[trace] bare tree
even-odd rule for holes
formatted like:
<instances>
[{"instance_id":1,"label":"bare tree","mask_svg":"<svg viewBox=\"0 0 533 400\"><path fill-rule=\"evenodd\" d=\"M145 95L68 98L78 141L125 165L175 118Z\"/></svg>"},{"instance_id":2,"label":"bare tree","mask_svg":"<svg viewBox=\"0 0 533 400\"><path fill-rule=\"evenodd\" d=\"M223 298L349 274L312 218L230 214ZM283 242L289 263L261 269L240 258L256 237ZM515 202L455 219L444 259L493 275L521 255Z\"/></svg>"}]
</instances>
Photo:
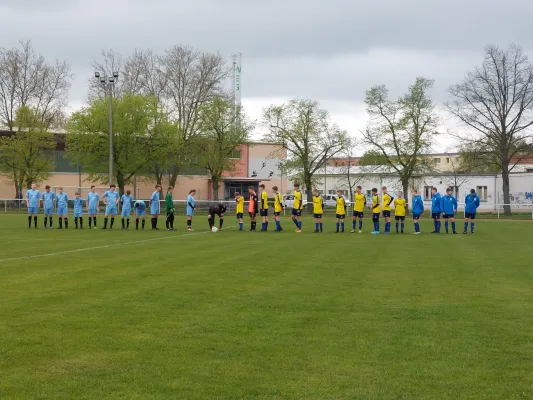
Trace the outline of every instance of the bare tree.
<instances>
[{"instance_id":1,"label":"bare tree","mask_svg":"<svg viewBox=\"0 0 533 400\"><path fill-rule=\"evenodd\" d=\"M63 110L67 103L72 77L69 65L63 61L56 60L52 63L48 62L43 56L36 53L30 41L20 43L20 48L14 48L10 49L0 48L0 121L7 126L12 133L15 129L14 119L18 109L26 106L34 110L35 114L42 123L47 128L60 122Z\"/></svg>"},{"instance_id":2,"label":"bare tree","mask_svg":"<svg viewBox=\"0 0 533 400\"><path fill-rule=\"evenodd\" d=\"M462 82L448 89L454 100L446 104L448 110L471 130L457 136L467 148L481 148L485 156L497 164L502 174L504 203L510 204L510 185L509 174L519 162L533 152L533 134L530 128L533 124L533 66L519 46L511 45L506 51L494 46L486 46L483 64L467 74ZM511 215L511 207L507 204L503 209L506 215Z\"/></svg>"},{"instance_id":3,"label":"bare tree","mask_svg":"<svg viewBox=\"0 0 533 400\"><path fill-rule=\"evenodd\" d=\"M124 69L125 61L121 54L111 49L107 51L103 50L101 52L101 60L93 59L92 66L95 72L99 72L103 78L107 78L112 77L115 72L119 73L119 78L113 86L113 97L118 97L123 96L130 86L131 88L131 84L124 76ZM95 98L102 97L103 93L103 89L100 83L94 76L88 77L90 90L89 97L94 100Z\"/></svg>"},{"instance_id":4,"label":"bare tree","mask_svg":"<svg viewBox=\"0 0 533 400\"><path fill-rule=\"evenodd\" d=\"M352 138L347 141L344 149L342 150L340 154L343 161L338 166L340 175L342 175L345 179L345 183L341 185L341 188L347 188L350 195L350 201L353 201L354 188L362 181L366 178L368 174L372 173L375 168L374 165L365 166L363 167L355 165L359 157L356 157L356 140Z\"/></svg>"},{"instance_id":5,"label":"bare tree","mask_svg":"<svg viewBox=\"0 0 533 400\"><path fill-rule=\"evenodd\" d=\"M449 160L450 170L451 177L450 178L449 185L453 187L455 192L454 194L457 198L459 194L459 188L470 181L471 176L465 168L465 165L461 161L461 156L457 157L455 156L457 155L450 153L445 154Z\"/></svg>"}]
</instances>

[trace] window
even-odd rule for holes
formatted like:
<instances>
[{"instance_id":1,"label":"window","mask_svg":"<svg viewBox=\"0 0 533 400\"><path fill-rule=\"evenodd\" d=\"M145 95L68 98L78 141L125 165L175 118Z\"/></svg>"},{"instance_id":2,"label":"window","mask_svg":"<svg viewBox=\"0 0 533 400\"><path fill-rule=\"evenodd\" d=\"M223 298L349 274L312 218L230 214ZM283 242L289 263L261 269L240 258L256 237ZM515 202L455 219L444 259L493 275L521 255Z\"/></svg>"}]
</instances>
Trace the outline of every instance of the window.
<instances>
[{"instance_id":1,"label":"window","mask_svg":"<svg viewBox=\"0 0 533 400\"><path fill-rule=\"evenodd\" d=\"M337 191L335 190L328 190L328 194L332 195L336 195Z\"/></svg>"},{"instance_id":2,"label":"window","mask_svg":"<svg viewBox=\"0 0 533 400\"><path fill-rule=\"evenodd\" d=\"M241 150L238 149L234 149L230 155L228 159L239 160L241 159Z\"/></svg>"},{"instance_id":3,"label":"window","mask_svg":"<svg viewBox=\"0 0 533 400\"><path fill-rule=\"evenodd\" d=\"M452 188L452 193L455 198L458 199L459 195L459 187L457 186L450 186L451 190Z\"/></svg>"},{"instance_id":4,"label":"window","mask_svg":"<svg viewBox=\"0 0 533 400\"><path fill-rule=\"evenodd\" d=\"M434 158L433 161L435 164L440 164L441 162L441 158Z\"/></svg>"},{"instance_id":5,"label":"window","mask_svg":"<svg viewBox=\"0 0 533 400\"><path fill-rule=\"evenodd\" d=\"M477 186L476 189L478 195L480 199L480 201L482 201L486 202L487 200L487 186Z\"/></svg>"},{"instance_id":6,"label":"window","mask_svg":"<svg viewBox=\"0 0 533 400\"><path fill-rule=\"evenodd\" d=\"M423 195L424 200L431 200L432 196L432 186L424 186L424 197Z\"/></svg>"},{"instance_id":7,"label":"window","mask_svg":"<svg viewBox=\"0 0 533 400\"><path fill-rule=\"evenodd\" d=\"M450 159L448 156L446 159L446 163L449 164L450 163Z\"/></svg>"}]
</instances>

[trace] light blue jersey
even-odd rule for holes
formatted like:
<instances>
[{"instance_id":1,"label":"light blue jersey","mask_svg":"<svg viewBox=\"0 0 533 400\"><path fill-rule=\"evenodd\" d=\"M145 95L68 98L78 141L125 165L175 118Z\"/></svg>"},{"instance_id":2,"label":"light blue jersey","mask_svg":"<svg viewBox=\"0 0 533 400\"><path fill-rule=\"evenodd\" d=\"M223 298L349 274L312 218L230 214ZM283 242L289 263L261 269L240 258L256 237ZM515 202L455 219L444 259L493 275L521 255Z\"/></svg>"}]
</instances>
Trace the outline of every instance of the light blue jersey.
<instances>
[{"instance_id":1,"label":"light blue jersey","mask_svg":"<svg viewBox=\"0 0 533 400\"><path fill-rule=\"evenodd\" d=\"M141 200L137 200L134 205L136 217L146 217L146 204L145 202Z\"/></svg>"},{"instance_id":2,"label":"light blue jersey","mask_svg":"<svg viewBox=\"0 0 533 400\"><path fill-rule=\"evenodd\" d=\"M67 215L68 203L68 197L66 193L64 192L60 192L56 195L57 203L57 215L60 216L65 216Z\"/></svg>"},{"instance_id":3,"label":"light blue jersey","mask_svg":"<svg viewBox=\"0 0 533 400\"><path fill-rule=\"evenodd\" d=\"M54 201L56 197L54 193L49 191L46 191L42 193L41 197L43 202L44 212L45 215L52 215L53 213L54 205Z\"/></svg>"},{"instance_id":4,"label":"light blue jersey","mask_svg":"<svg viewBox=\"0 0 533 400\"><path fill-rule=\"evenodd\" d=\"M186 213L187 211L187 216L193 216L194 214L195 200L192 194L189 194L187 198L187 206Z\"/></svg>"},{"instance_id":5,"label":"light blue jersey","mask_svg":"<svg viewBox=\"0 0 533 400\"><path fill-rule=\"evenodd\" d=\"M40 193L38 190L34 189L29 189L26 193L26 197L28 201L28 214L37 214L39 209Z\"/></svg>"},{"instance_id":6,"label":"light blue jersey","mask_svg":"<svg viewBox=\"0 0 533 400\"><path fill-rule=\"evenodd\" d=\"M104 193L103 198L107 202L105 214L108 215L116 215L117 213L117 204L119 197L120 197L118 192L109 190Z\"/></svg>"},{"instance_id":7,"label":"light blue jersey","mask_svg":"<svg viewBox=\"0 0 533 400\"><path fill-rule=\"evenodd\" d=\"M76 197L73 199L74 211L74 217L79 218L77 217L82 217L83 211L83 199L80 197Z\"/></svg>"},{"instance_id":8,"label":"light blue jersey","mask_svg":"<svg viewBox=\"0 0 533 400\"><path fill-rule=\"evenodd\" d=\"M160 210L160 202L159 204L160 199L160 195L159 191L154 191L151 197L150 210L152 215L156 215L159 214Z\"/></svg>"},{"instance_id":9,"label":"light blue jersey","mask_svg":"<svg viewBox=\"0 0 533 400\"><path fill-rule=\"evenodd\" d=\"M98 193L94 192L89 192L86 198L88 210L88 214L91 215L96 215L98 212L100 197Z\"/></svg>"},{"instance_id":10,"label":"light blue jersey","mask_svg":"<svg viewBox=\"0 0 533 400\"><path fill-rule=\"evenodd\" d=\"M121 198L122 210L122 217L129 217L131 213L132 197L133 196L129 195L124 194Z\"/></svg>"}]
</instances>

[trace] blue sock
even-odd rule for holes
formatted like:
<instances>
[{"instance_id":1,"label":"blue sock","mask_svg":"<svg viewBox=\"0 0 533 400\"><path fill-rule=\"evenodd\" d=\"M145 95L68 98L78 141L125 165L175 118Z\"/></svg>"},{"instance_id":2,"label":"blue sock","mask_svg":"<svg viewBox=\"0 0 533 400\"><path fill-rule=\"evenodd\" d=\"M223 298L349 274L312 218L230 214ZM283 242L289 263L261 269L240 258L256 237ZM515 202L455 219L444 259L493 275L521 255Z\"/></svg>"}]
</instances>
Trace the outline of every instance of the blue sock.
<instances>
[{"instance_id":1,"label":"blue sock","mask_svg":"<svg viewBox=\"0 0 533 400\"><path fill-rule=\"evenodd\" d=\"M240 222L239 223L239 230L243 230L243 226L244 224Z\"/></svg>"},{"instance_id":2,"label":"blue sock","mask_svg":"<svg viewBox=\"0 0 533 400\"><path fill-rule=\"evenodd\" d=\"M448 221L445 221L445 230L447 234L449 230L449 227L448 229L449 225Z\"/></svg>"},{"instance_id":3,"label":"blue sock","mask_svg":"<svg viewBox=\"0 0 533 400\"><path fill-rule=\"evenodd\" d=\"M318 231L319 231L319 223L315 223L315 230Z\"/></svg>"},{"instance_id":4,"label":"blue sock","mask_svg":"<svg viewBox=\"0 0 533 400\"><path fill-rule=\"evenodd\" d=\"M298 223L297 219L293 219L293 223L297 226L295 227L298 227Z\"/></svg>"},{"instance_id":5,"label":"blue sock","mask_svg":"<svg viewBox=\"0 0 533 400\"><path fill-rule=\"evenodd\" d=\"M467 232L468 226L468 222L464 222L464 232Z\"/></svg>"},{"instance_id":6,"label":"blue sock","mask_svg":"<svg viewBox=\"0 0 533 400\"><path fill-rule=\"evenodd\" d=\"M359 220L359 230L362 230L363 224L362 220Z\"/></svg>"},{"instance_id":7,"label":"blue sock","mask_svg":"<svg viewBox=\"0 0 533 400\"><path fill-rule=\"evenodd\" d=\"M343 221L341 224L341 231L344 232L345 228L345 224Z\"/></svg>"},{"instance_id":8,"label":"blue sock","mask_svg":"<svg viewBox=\"0 0 533 400\"><path fill-rule=\"evenodd\" d=\"M356 222L354 219L352 222L352 229L355 230L356 226Z\"/></svg>"},{"instance_id":9,"label":"blue sock","mask_svg":"<svg viewBox=\"0 0 533 400\"><path fill-rule=\"evenodd\" d=\"M399 224L400 223L396 222L395 227L396 228L396 232L400 231L399 230Z\"/></svg>"},{"instance_id":10,"label":"blue sock","mask_svg":"<svg viewBox=\"0 0 533 400\"><path fill-rule=\"evenodd\" d=\"M323 224L321 221L319 225L320 226L320 230L322 233L323 229Z\"/></svg>"},{"instance_id":11,"label":"blue sock","mask_svg":"<svg viewBox=\"0 0 533 400\"><path fill-rule=\"evenodd\" d=\"M404 224L402 221L401 226L401 230L403 233L404 229Z\"/></svg>"},{"instance_id":12,"label":"blue sock","mask_svg":"<svg viewBox=\"0 0 533 400\"><path fill-rule=\"evenodd\" d=\"M452 232L456 232L456 223L454 222L451 223L452 228Z\"/></svg>"},{"instance_id":13,"label":"blue sock","mask_svg":"<svg viewBox=\"0 0 533 400\"><path fill-rule=\"evenodd\" d=\"M297 224L299 230L303 229L302 228L302 221L298 221Z\"/></svg>"},{"instance_id":14,"label":"blue sock","mask_svg":"<svg viewBox=\"0 0 533 400\"><path fill-rule=\"evenodd\" d=\"M440 234L441 228L441 222L439 219L438 224L438 230L437 230Z\"/></svg>"},{"instance_id":15,"label":"blue sock","mask_svg":"<svg viewBox=\"0 0 533 400\"><path fill-rule=\"evenodd\" d=\"M437 232L438 230L438 223L436 219L434 221L434 231Z\"/></svg>"},{"instance_id":16,"label":"blue sock","mask_svg":"<svg viewBox=\"0 0 533 400\"><path fill-rule=\"evenodd\" d=\"M390 232L391 224L392 223L388 222L386 224L386 231L389 232Z\"/></svg>"},{"instance_id":17,"label":"blue sock","mask_svg":"<svg viewBox=\"0 0 533 400\"><path fill-rule=\"evenodd\" d=\"M380 230L379 222L375 222L374 225L374 231L377 232Z\"/></svg>"},{"instance_id":18,"label":"blue sock","mask_svg":"<svg viewBox=\"0 0 533 400\"><path fill-rule=\"evenodd\" d=\"M338 221L336 224L336 230L338 233L340 224Z\"/></svg>"},{"instance_id":19,"label":"blue sock","mask_svg":"<svg viewBox=\"0 0 533 400\"><path fill-rule=\"evenodd\" d=\"M473 222L471 222L471 230L472 234L474 231L475 223ZM466 229L465 230L466 232Z\"/></svg>"},{"instance_id":20,"label":"blue sock","mask_svg":"<svg viewBox=\"0 0 533 400\"><path fill-rule=\"evenodd\" d=\"M419 223L417 222L415 222L415 232L419 232L420 231L419 227Z\"/></svg>"}]
</instances>

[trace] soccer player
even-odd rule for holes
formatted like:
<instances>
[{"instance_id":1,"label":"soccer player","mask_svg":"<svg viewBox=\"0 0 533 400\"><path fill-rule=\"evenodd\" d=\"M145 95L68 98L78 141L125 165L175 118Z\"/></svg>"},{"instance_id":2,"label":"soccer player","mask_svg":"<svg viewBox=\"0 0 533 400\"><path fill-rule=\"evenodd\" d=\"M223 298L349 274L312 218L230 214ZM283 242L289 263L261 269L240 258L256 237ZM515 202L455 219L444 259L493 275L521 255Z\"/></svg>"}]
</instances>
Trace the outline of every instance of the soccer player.
<instances>
[{"instance_id":1,"label":"soccer player","mask_svg":"<svg viewBox=\"0 0 533 400\"><path fill-rule=\"evenodd\" d=\"M54 193L50 191L50 186L46 184L45 188L45 192L42 193L41 197L43 205L44 213L44 229L46 229L48 220L49 218L50 226L49 224L51 230L53 227L53 217L52 219L53 214L55 195Z\"/></svg>"},{"instance_id":2,"label":"soccer player","mask_svg":"<svg viewBox=\"0 0 533 400\"><path fill-rule=\"evenodd\" d=\"M152 230L159 230L159 228L157 228L158 216L160 212L160 193L162 189L161 185L157 184L155 187L155 190L152 195L150 201L150 208L151 218Z\"/></svg>"},{"instance_id":3,"label":"soccer player","mask_svg":"<svg viewBox=\"0 0 533 400\"><path fill-rule=\"evenodd\" d=\"M58 229L62 229L64 219L65 229L68 229L68 198L67 194L63 191L63 187L58 187L59 191L56 196L57 202L57 212L59 225Z\"/></svg>"},{"instance_id":4,"label":"soccer player","mask_svg":"<svg viewBox=\"0 0 533 400\"><path fill-rule=\"evenodd\" d=\"M412 195L412 209L414 225L415 232L413 232L413 234L418 235L421 233L420 230L419 220L424 211L424 204L422 198L418 193L418 190L414 189L413 188Z\"/></svg>"},{"instance_id":5,"label":"soccer player","mask_svg":"<svg viewBox=\"0 0 533 400\"><path fill-rule=\"evenodd\" d=\"M315 223L315 229L314 233L318 233L323 232L323 224L322 219L324 207L323 199L320 195L317 189L313 189L313 211Z\"/></svg>"},{"instance_id":6,"label":"soccer player","mask_svg":"<svg viewBox=\"0 0 533 400\"><path fill-rule=\"evenodd\" d=\"M464 230L463 234L467 234L468 225L469 221L471 225L471 233L474 234L475 220L477 209L480 205L480 201L479 197L474 189L471 189L469 194L465 197L465 215Z\"/></svg>"},{"instance_id":7,"label":"soccer player","mask_svg":"<svg viewBox=\"0 0 533 400\"><path fill-rule=\"evenodd\" d=\"M380 233L380 222L379 224L380 210L381 206L380 205L380 195L379 197L377 188L373 188L372 191L372 202L371 206L369 206L372 211L372 218L374 226L374 231L370 234L376 235Z\"/></svg>"},{"instance_id":8,"label":"soccer player","mask_svg":"<svg viewBox=\"0 0 533 400\"><path fill-rule=\"evenodd\" d=\"M121 222L122 224L121 229L125 229L129 230L130 222L131 209L132 205L132 200L131 191L127 189L126 194L121 195L121 200L120 200L122 212L121 210Z\"/></svg>"},{"instance_id":9,"label":"soccer player","mask_svg":"<svg viewBox=\"0 0 533 400\"><path fill-rule=\"evenodd\" d=\"M260 215L262 220L262 227L261 231L265 233L268 229L268 207L269 209L268 200L268 195L266 191L265 190L265 185L260 183L259 187L261 191L260 211Z\"/></svg>"},{"instance_id":10,"label":"soccer player","mask_svg":"<svg viewBox=\"0 0 533 400\"><path fill-rule=\"evenodd\" d=\"M187 229L188 231L192 231L192 219L194 215L195 205L195 199L194 197L196 193L196 189L191 189L187 198L186 212L187 216Z\"/></svg>"},{"instance_id":11,"label":"soccer player","mask_svg":"<svg viewBox=\"0 0 533 400\"><path fill-rule=\"evenodd\" d=\"M442 197L438 192L436 187L432 187L432 206L431 210L432 218L434 222L434 229L433 234L440 234L441 223L440 219L442 211L441 207L442 205Z\"/></svg>"},{"instance_id":12,"label":"soccer player","mask_svg":"<svg viewBox=\"0 0 533 400\"><path fill-rule=\"evenodd\" d=\"M145 226L146 214L146 203L142 200L137 200L134 204L136 220L136 230L140 229L139 228L139 220L142 219L142 229L144 230Z\"/></svg>"},{"instance_id":13,"label":"soccer player","mask_svg":"<svg viewBox=\"0 0 533 400\"><path fill-rule=\"evenodd\" d=\"M221 203L218 204L214 206L209 206L208 217L208 221L210 229L211 231L214 225L215 215L219 215L219 229L222 229L223 224L224 220L224 214L226 210L226 206L225 206Z\"/></svg>"},{"instance_id":14,"label":"soccer player","mask_svg":"<svg viewBox=\"0 0 533 400\"><path fill-rule=\"evenodd\" d=\"M236 216L238 220L239 227L239 231L243 231L243 227L244 225L243 221L244 209L244 198L239 192L235 192L236 210Z\"/></svg>"},{"instance_id":15,"label":"soccer player","mask_svg":"<svg viewBox=\"0 0 533 400\"><path fill-rule=\"evenodd\" d=\"M382 212L383 216L385 219L385 227L384 231L385 235L390 233L391 223L391 217L390 219L391 213L391 205L394 201L394 197L390 196L388 193L387 189L384 185L382 188L382 202L383 200L382 208Z\"/></svg>"},{"instance_id":16,"label":"soccer player","mask_svg":"<svg viewBox=\"0 0 533 400\"><path fill-rule=\"evenodd\" d=\"M363 225L364 209L366 205L366 196L362 193L362 189L361 185L356 187L356 192L354 196L354 206L352 226L352 233L354 233L356 228L357 218L359 221L358 228L358 232L361 233Z\"/></svg>"},{"instance_id":17,"label":"soccer player","mask_svg":"<svg viewBox=\"0 0 533 400\"><path fill-rule=\"evenodd\" d=\"M248 211L250 218L251 223L250 232L255 232L256 230L256 217L258 209L258 197L253 186L249 186L248 190L249 192L249 204Z\"/></svg>"},{"instance_id":18,"label":"soccer player","mask_svg":"<svg viewBox=\"0 0 533 400\"><path fill-rule=\"evenodd\" d=\"M282 231L282 229L280 221L280 216L284 206L283 203L283 199L282 195L278 192L278 188L277 186L273 186L274 198L274 218L276 225L276 230L274 231L278 232Z\"/></svg>"},{"instance_id":19,"label":"soccer player","mask_svg":"<svg viewBox=\"0 0 533 400\"><path fill-rule=\"evenodd\" d=\"M30 189L27 190L26 195L26 204L28 211L28 228L32 229L31 228L32 216L34 223L34 228L37 229L37 217L39 209L40 197L40 192L36 188L36 184L32 184Z\"/></svg>"},{"instance_id":20,"label":"soccer player","mask_svg":"<svg viewBox=\"0 0 533 400\"><path fill-rule=\"evenodd\" d=\"M110 229L112 229L114 224L115 215L117 214L117 206L119 202L120 197L118 192L116 192L116 185L111 184L109 190L105 192L102 198L106 206L104 222L104 226L103 229L107 229L108 220L109 216L111 217L110 224Z\"/></svg>"},{"instance_id":21,"label":"soccer player","mask_svg":"<svg viewBox=\"0 0 533 400\"><path fill-rule=\"evenodd\" d=\"M91 229L91 221L93 224L95 229L97 229L97 221L96 217L98 213L100 199L100 195L96 191L94 184L90 189L90 191L86 197L86 201L87 211L89 223L89 229Z\"/></svg>"},{"instance_id":22,"label":"soccer player","mask_svg":"<svg viewBox=\"0 0 533 400\"><path fill-rule=\"evenodd\" d=\"M399 191L398 194L398 198L394 199L395 213L395 219L396 223L395 225L397 235L399 232L399 220L401 223L401 234L405 233L404 232L404 224L407 206L406 201L403 197L403 192Z\"/></svg>"},{"instance_id":23,"label":"soccer player","mask_svg":"<svg viewBox=\"0 0 533 400\"><path fill-rule=\"evenodd\" d=\"M83 228L83 219L82 215L83 211L83 200L80 196L80 195L79 191L75 193L75 197L73 200L73 209L74 215L75 229L78 229L78 223L79 221L79 226L82 230Z\"/></svg>"},{"instance_id":24,"label":"soccer player","mask_svg":"<svg viewBox=\"0 0 533 400\"><path fill-rule=\"evenodd\" d=\"M174 208L172 192L173 192L173 187L169 186L165 197L166 219L166 229L169 231L175 231L174 224Z\"/></svg>"},{"instance_id":25,"label":"soccer player","mask_svg":"<svg viewBox=\"0 0 533 400\"><path fill-rule=\"evenodd\" d=\"M441 208L443 212L443 216L445 223L445 230L447 235L449 232L448 226L449 224L449 220L451 221L452 231L453 234L457 234L456 230L456 226L454 216L457 210L458 202L452 194L452 189L447 187L446 195L442 197L442 204Z\"/></svg>"},{"instance_id":26,"label":"soccer player","mask_svg":"<svg viewBox=\"0 0 533 400\"><path fill-rule=\"evenodd\" d=\"M301 193L299 184L295 182L294 187L294 197L292 213L292 219L295 224L297 228L296 232L301 234L302 230L302 220L301 215L303 207L302 193Z\"/></svg>"},{"instance_id":27,"label":"soccer player","mask_svg":"<svg viewBox=\"0 0 533 400\"><path fill-rule=\"evenodd\" d=\"M345 225L346 209L346 203L344 198L342 194L342 191L338 190L337 192L336 207L336 233L339 233L339 228L341 228L340 232L344 232Z\"/></svg>"}]
</instances>

